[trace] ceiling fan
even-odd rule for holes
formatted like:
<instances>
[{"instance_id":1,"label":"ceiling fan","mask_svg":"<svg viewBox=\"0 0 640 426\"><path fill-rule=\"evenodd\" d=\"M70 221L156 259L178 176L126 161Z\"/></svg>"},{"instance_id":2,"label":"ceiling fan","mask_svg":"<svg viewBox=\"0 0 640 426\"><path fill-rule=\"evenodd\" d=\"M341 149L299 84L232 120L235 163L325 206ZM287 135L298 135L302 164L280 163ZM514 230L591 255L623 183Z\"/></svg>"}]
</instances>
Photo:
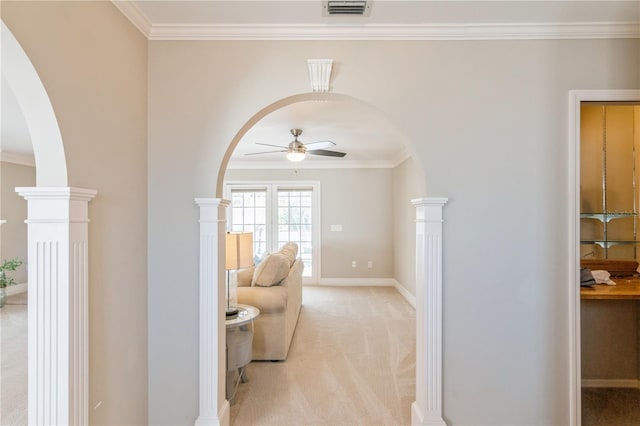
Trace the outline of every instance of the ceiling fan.
<instances>
[{"instance_id":1,"label":"ceiling fan","mask_svg":"<svg viewBox=\"0 0 640 426\"><path fill-rule=\"evenodd\" d=\"M329 140L313 142L305 144L299 141L298 138L302 133L302 129L291 129L290 132L294 136L294 140L287 146L276 145L261 143L257 143L255 144L266 146L276 147L282 149L276 150L252 153L248 153L244 155L255 155L280 152L287 152L286 156L289 161L296 162L304 160L307 154L335 157L344 157L346 153L328 150L324 149L335 146L336 144Z\"/></svg>"}]
</instances>

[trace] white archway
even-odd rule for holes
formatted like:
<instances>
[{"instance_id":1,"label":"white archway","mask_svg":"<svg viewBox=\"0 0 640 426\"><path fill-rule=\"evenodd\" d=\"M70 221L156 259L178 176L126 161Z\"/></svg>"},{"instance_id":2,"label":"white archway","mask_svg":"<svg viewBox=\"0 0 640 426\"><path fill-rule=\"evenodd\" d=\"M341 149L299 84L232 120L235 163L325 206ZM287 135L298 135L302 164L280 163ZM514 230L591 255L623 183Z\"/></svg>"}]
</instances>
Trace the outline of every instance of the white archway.
<instances>
[{"instance_id":1,"label":"white archway","mask_svg":"<svg viewBox=\"0 0 640 426\"><path fill-rule=\"evenodd\" d=\"M60 424L79 425L88 424L88 202L96 195L96 191L69 187L62 137L52 105L36 70L13 34L2 21L1 26L2 60L2 76L12 90L23 113L32 141L36 166L36 188L15 188L28 202L28 290L29 294L28 313L28 424L39 425Z\"/></svg>"},{"instance_id":2,"label":"white archway","mask_svg":"<svg viewBox=\"0 0 640 426\"><path fill-rule=\"evenodd\" d=\"M287 97L265 107L248 120L231 141L223 158L218 174L216 194L218 198L207 199L199 198L195 200L200 208L200 272L199 371L199 414L195 425L228 425L230 420L229 405L224 393L225 386L224 287L218 284L224 282L224 238L227 208L230 202L222 198L224 176L231 154L245 133L266 115L287 105L308 100L346 100L362 102L350 96L330 93L308 93ZM447 198L421 198L411 201L416 209L416 397L411 409L412 424L446 425L442 413L442 251L443 208Z\"/></svg>"},{"instance_id":3,"label":"white archway","mask_svg":"<svg viewBox=\"0 0 640 426\"><path fill-rule=\"evenodd\" d=\"M68 185L66 163L61 135L52 105L44 87L34 67L24 51L14 36L2 21L1 26L2 74L12 89L24 115L30 134L33 146L36 165L36 186L63 187Z\"/></svg>"}]
</instances>

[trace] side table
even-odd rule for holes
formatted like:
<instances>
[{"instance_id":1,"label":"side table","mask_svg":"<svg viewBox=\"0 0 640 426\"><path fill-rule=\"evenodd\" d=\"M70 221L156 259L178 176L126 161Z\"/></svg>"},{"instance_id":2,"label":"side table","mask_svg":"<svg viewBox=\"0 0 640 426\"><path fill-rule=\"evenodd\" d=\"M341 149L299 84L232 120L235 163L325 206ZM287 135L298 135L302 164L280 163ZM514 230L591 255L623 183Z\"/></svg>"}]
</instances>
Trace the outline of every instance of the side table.
<instances>
[{"instance_id":1,"label":"side table","mask_svg":"<svg viewBox=\"0 0 640 426\"><path fill-rule=\"evenodd\" d=\"M253 322L260 312L258 308L248 305L239 304L237 307L239 311L237 317L226 320L226 384L226 397L230 404L234 404L236 389L240 382L244 383L248 382L248 378L246 374L246 365L250 363L252 358Z\"/></svg>"}]
</instances>

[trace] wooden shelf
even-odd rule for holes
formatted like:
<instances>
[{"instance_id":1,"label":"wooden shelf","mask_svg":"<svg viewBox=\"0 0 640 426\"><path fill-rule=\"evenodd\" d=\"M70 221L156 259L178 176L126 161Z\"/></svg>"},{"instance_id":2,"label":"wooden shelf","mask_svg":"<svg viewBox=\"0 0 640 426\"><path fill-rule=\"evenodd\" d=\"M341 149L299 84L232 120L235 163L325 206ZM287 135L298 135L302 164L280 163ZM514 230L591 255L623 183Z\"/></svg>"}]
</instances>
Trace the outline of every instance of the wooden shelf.
<instances>
[{"instance_id":1,"label":"wooden shelf","mask_svg":"<svg viewBox=\"0 0 640 426\"><path fill-rule=\"evenodd\" d=\"M636 278L632 278L628 279L624 278L615 278L611 280L616 281L616 286L604 284L597 284L590 288L588 287L581 287L580 292L581 299L602 300L640 300L640 279Z\"/></svg>"}]
</instances>

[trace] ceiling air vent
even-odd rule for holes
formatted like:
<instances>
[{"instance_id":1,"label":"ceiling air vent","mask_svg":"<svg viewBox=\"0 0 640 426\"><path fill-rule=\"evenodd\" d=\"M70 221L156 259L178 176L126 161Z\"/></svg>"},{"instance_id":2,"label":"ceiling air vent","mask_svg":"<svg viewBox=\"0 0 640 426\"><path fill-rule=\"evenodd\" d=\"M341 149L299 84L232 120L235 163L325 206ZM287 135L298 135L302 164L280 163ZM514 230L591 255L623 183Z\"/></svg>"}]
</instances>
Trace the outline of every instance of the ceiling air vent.
<instances>
[{"instance_id":1,"label":"ceiling air vent","mask_svg":"<svg viewBox=\"0 0 640 426\"><path fill-rule=\"evenodd\" d=\"M327 1L323 1L323 16L369 16L371 8L371 1L359 0L348 1L344 0L329 0Z\"/></svg>"}]
</instances>

